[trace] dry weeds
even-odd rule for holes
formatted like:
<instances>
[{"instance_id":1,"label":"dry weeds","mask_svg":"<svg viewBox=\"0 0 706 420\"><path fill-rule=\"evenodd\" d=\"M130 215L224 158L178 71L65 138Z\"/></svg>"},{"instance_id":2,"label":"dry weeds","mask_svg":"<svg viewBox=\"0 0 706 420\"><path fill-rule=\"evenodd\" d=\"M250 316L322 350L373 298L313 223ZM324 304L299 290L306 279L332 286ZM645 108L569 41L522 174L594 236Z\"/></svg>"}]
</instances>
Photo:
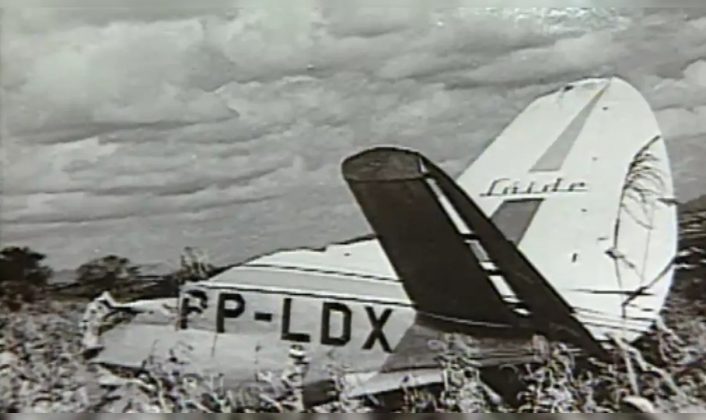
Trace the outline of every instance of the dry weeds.
<instances>
[{"instance_id":1,"label":"dry weeds","mask_svg":"<svg viewBox=\"0 0 706 420\"><path fill-rule=\"evenodd\" d=\"M332 412L363 413L375 410L375 400L349 400L339 394L328 404L305 409L301 382L309 363L301 349L290 348L290 363L280 377L263 372L261 388L235 392L224 387L222 378L183 374L184 363L179 348L161 358L147 359L141 372L116 375L89 366L82 360L78 327L82 304L44 302L12 315L4 314L0 317L0 409L4 412L136 412L163 413L196 412ZM593 362L579 370L574 356L561 345L551 346L543 363L517 368L517 375L527 383L517 407L510 407L481 380L480 374L463 354L463 346L453 345L463 337L449 337L447 348L439 355L445 378L440 394L423 389L410 389L403 392L402 405L395 410L403 412L500 412L563 413L570 412L603 413L628 411L679 412L706 412L706 369L704 365L706 329L703 319L688 326L680 325L681 337L662 322L640 349L615 339L615 362L607 364ZM331 378L341 392L340 373L332 369Z\"/></svg>"}]
</instances>

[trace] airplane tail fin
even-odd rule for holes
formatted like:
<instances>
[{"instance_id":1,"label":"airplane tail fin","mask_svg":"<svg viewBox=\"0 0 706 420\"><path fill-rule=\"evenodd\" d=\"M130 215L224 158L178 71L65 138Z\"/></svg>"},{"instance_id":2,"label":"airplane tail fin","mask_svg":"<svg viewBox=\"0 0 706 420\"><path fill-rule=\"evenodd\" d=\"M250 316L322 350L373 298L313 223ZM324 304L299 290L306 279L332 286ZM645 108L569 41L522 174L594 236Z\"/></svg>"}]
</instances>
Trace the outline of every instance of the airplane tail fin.
<instances>
[{"instance_id":1,"label":"airplane tail fin","mask_svg":"<svg viewBox=\"0 0 706 420\"><path fill-rule=\"evenodd\" d=\"M480 244L507 284L530 311L530 318L534 328L552 338L567 341L577 345L594 356L605 357L605 350L573 315L571 308L524 256L483 213L449 176L422 155L412 151L386 147L364 151L345 160L343 164L343 175L370 224L378 235L381 245L401 279L408 294L420 311L460 322L467 321L495 322L518 327L523 321L503 300L489 279L489 274L470 247L469 239Z\"/></svg>"}]
</instances>

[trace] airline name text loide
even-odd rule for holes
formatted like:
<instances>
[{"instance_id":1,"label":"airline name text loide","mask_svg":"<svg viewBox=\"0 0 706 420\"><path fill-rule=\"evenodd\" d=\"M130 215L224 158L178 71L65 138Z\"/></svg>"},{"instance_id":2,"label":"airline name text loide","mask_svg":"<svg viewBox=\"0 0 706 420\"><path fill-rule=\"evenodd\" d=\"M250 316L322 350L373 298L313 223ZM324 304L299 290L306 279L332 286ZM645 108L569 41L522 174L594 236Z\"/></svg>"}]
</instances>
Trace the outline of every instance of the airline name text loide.
<instances>
[{"instance_id":1,"label":"airline name text loide","mask_svg":"<svg viewBox=\"0 0 706 420\"><path fill-rule=\"evenodd\" d=\"M528 195L538 195L558 193L569 193L584 192L588 191L586 182L582 181L574 181L570 182L566 181L562 177L558 177L550 182L525 181L519 180L513 180L510 178L498 178L493 180L486 191L479 195L486 197L495 196Z\"/></svg>"}]
</instances>

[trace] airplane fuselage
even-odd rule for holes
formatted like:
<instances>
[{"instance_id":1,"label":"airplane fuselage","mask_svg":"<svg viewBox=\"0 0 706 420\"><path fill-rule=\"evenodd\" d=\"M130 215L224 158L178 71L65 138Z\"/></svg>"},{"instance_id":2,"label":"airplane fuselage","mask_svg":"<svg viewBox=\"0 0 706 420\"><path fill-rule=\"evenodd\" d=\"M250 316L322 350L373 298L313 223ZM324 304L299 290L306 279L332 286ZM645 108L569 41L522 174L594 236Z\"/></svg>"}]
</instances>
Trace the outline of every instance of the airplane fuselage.
<instances>
[{"instance_id":1,"label":"airplane fuselage","mask_svg":"<svg viewBox=\"0 0 706 420\"><path fill-rule=\"evenodd\" d=\"M227 385L233 388L250 387L259 373L267 372L280 373L289 364L288 351L294 345L303 347L310 364L305 383L314 389L331 378L331 370L342 373L352 387L360 386L364 393L375 387L368 382L373 377L395 382L393 389L403 380L409 386L415 383L437 383L440 378L438 358L444 348L445 331L418 323L417 313L399 281L367 279L352 273L328 274L297 271L290 269L266 269L242 266L240 285L207 281L185 286L181 292L179 321L175 327L174 322L151 313L140 314L131 323L118 326L102 334L102 341L111 343L93 361L109 365L118 365L138 368L149 355L165 355L187 343L188 351L180 354L187 371L223 374ZM535 359L531 349L519 345L508 348L507 342L491 340L478 343L489 351L476 357L479 366L510 362L528 362Z\"/></svg>"}]
</instances>

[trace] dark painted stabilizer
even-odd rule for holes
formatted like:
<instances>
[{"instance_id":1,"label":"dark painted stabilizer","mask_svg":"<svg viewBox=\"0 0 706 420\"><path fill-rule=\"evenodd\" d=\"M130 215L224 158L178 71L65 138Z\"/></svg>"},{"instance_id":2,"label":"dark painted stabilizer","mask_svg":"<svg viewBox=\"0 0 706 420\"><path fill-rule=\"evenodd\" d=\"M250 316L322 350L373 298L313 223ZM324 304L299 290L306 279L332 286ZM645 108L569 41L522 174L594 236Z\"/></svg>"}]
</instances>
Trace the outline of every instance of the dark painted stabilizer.
<instances>
[{"instance_id":1,"label":"dark painted stabilizer","mask_svg":"<svg viewBox=\"0 0 706 420\"><path fill-rule=\"evenodd\" d=\"M518 326L522 323L516 314L506 306L484 270L441 204L430 183L434 183L477 239L498 268L507 284L530 311L533 329L553 339L566 341L579 346L593 356L606 358L605 350L573 315L573 310L517 248L500 231L450 177L423 156L413 151L384 147L368 150L346 159L342 165L343 175L403 284L408 294L420 312L463 321L500 323Z\"/></svg>"},{"instance_id":2,"label":"dark painted stabilizer","mask_svg":"<svg viewBox=\"0 0 706 420\"><path fill-rule=\"evenodd\" d=\"M397 273L403 281L405 289L419 311L444 317L515 326L517 317L504 303L500 295L489 281L479 262L462 238L428 184L421 169L419 156L415 153L394 149L382 148L367 151L347 159L343 164L343 174L357 200Z\"/></svg>"}]
</instances>

